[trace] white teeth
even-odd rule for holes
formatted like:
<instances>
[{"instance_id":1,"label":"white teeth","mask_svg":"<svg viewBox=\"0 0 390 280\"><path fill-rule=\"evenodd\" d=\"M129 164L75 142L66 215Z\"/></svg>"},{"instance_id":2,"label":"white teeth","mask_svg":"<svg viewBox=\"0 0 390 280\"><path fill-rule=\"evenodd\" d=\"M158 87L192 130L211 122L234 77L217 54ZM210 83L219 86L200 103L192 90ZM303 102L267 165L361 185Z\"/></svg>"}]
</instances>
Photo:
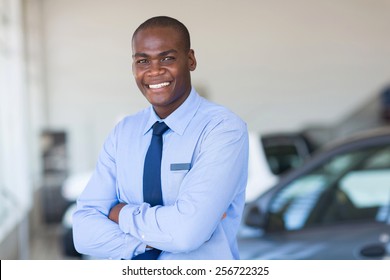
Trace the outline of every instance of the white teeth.
<instances>
[{"instance_id":1,"label":"white teeth","mask_svg":"<svg viewBox=\"0 0 390 280\"><path fill-rule=\"evenodd\" d=\"M164 87L169 85L171 83L167 82L165 82L163 83L151 85L149 85L149 88L154 89L156 89Z\"/></svg>"}]
</instances>

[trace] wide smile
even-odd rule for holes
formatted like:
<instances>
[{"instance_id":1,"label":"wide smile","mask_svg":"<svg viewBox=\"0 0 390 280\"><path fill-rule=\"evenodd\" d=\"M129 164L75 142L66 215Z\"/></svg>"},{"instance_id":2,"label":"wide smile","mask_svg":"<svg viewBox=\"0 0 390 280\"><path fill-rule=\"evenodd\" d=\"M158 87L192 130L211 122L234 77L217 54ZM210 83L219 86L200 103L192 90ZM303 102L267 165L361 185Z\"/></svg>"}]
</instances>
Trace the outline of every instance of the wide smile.
<instances>
[{"instance_id":1,"label":"wide smile","mask_svg":"<svg viewBox=\"0 0 390 280\"><path fill-rule=\"evenodd\" d=\"M163 83L153 84L147 84L146 86L150 89L160 89L168 86L172 83L170 82L161 82Z\"/></svg>"}]
</instances>

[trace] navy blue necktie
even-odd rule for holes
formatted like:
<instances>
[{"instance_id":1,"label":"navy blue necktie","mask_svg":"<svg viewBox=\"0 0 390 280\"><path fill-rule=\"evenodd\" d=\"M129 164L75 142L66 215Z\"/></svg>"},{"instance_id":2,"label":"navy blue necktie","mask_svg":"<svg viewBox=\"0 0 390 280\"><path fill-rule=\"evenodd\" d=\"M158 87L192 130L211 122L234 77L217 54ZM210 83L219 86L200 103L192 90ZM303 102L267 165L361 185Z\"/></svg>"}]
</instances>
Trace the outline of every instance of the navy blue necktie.
<instances>
[{"instance_id":1,"label":"navy blue necktie","mask_svg":"<svg viewBox=\"0 0 390 280\"><path fill-rule=\"evenodd\" d=\"M161 163L163 142L162 135L170 128L163 122L156 122L153 126L153 133L152 137L151 142L146 155L144 164L143 185L143 190L144 202L150 203L151 207L158 205L163 205L161 185ZM143 254L138 255L132 259L136 260L148 260L157 259L161 251L157 249L146 250Z\"/></svg>"}]
</instances>

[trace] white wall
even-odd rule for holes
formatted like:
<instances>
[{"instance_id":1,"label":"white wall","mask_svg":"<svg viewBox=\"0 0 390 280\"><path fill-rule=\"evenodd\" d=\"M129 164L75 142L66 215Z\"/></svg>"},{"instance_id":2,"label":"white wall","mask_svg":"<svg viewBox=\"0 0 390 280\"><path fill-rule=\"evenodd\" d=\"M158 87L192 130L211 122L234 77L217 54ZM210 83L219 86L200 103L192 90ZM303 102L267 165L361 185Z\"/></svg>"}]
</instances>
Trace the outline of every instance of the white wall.
<instances>
[{"instance_id":1,"label":"white wall","mask_svg":"<svg viewBox=\"0 0 390 280\"><path fill-rule=\"evenodd\" d=\"M29 170L28 129L28 123L26 79L25 71L23 25L22 0L6 1L0 0L0 16L1 20L0 25L0 245L9 232L13 230L15 226L25 218L32 205L32 184ZM25 242L27 237L25 234L27 230L20 231L21 237L19 242Z\"/></svg>"},{"instance_id":2,"label":"white wall","mask_svg":"<svg viewBox=\"0 0 390 280\"><path fill-rule=\"evenodd\" d=\"M189 28L199 67L193 74L193 83L210 99L227 106L246 120L251 130L262 131L287 130L299 128L309 123L334 123L381 89L390 79L390 0L333 0L315 1L307 0L289 1L243 0L237 1L209 0L191 1L169 0L164 1L92 0L43 0L44 37L47 84L48 123L50 127L68 130L70 138L70 157L72 171L84 171L94 166L98 152L105 137L119 116L137 111L147 105L142 95L138 92L131 73L131 54L130 39L133 31L143 20L156 15L170 15L183 21Z\"/></svg>"}]
</instances>

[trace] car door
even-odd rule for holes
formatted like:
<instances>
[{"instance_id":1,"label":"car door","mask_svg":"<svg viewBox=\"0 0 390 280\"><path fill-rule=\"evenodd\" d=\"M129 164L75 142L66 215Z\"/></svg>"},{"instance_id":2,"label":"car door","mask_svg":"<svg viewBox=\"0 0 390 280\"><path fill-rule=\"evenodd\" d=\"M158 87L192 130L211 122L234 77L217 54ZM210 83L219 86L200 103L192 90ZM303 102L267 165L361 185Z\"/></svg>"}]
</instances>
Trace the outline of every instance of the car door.
<instances>
[{"instance_id":1,"label":"car door","mask_svg":"<svg viewBox=\"0 0 390 280\"><path fill-rule=\"evenodd\" d=\"M251 238L254 247L257 239L258 244L267 242L268 250L276 249L285 254L283 258L299 258L342 259L365 258L384 258L388 253L390 230L389 222L390 218L390 144L381 144L368 147L357 146L356 149L341 149L339 153L335 153L305 171L295 178L286 182L277 187L267 206L267 220L263 227L264 231L260 238ZM298 252L302 252L311 248L318 248L309 254L291 254L287 257L285 253L287 247L292 248ZM269 248L269 244L273 244L274 248ZM274 258L282 257L273 255Z\"/></svg>"}]
</instances>

